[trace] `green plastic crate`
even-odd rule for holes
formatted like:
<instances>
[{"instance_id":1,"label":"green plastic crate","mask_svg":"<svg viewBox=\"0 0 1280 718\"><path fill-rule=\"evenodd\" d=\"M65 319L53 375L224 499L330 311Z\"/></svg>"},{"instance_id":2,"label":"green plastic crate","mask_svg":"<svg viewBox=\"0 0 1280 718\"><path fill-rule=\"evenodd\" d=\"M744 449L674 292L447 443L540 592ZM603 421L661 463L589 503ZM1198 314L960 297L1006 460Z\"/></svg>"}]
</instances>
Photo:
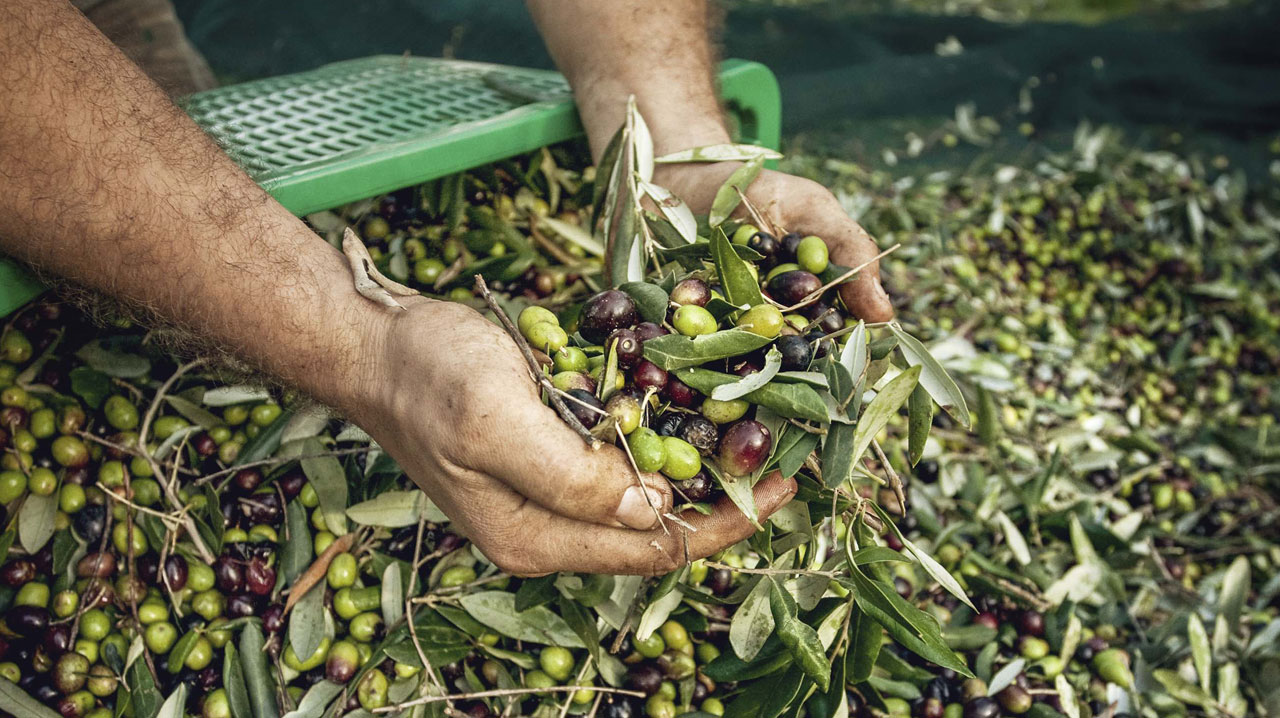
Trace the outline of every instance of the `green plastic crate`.
<instances>
[{"instance_id":1,"label":"green plastic crate","mask_svg":"<svg viewBox=\"0 0 1280 718\"><path fill-rule=\"evenodd\" d=\"M183 102L188 113L259 183L291 212L302 215L409 186L580 136L583 132L566 80L557 72L452 60L395 56L378 56L331 64L312 71L244 83L192 95ZM764 65L731 59L722 64L719 77L722 95L734 121L739 140L776 148L779 142L781 105L776 79ZM0 317L8 314L39 294L44 288L13 263L0 259Z\"/></svg>"}]
</instances>

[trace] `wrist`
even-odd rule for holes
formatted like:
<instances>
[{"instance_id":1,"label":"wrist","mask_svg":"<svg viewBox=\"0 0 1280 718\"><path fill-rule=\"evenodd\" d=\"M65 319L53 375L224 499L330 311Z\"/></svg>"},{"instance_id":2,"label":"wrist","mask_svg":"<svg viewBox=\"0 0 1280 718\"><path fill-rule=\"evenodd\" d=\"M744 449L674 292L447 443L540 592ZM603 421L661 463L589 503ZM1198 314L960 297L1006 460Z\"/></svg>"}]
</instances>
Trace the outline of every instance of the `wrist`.
<instances>
[{"instance_id":1,"label":"wrist","mask_svg":"<svg viewBox=\"0 0 1280 718\"><path fill-rule=\"evenodd\" d=\"M712 87L708 84L704 92L681 92L679 86L653 86L646 81L640 82L601 78L581 81L575 91L581 117L589 138L594 159L598 161L609 141L624 122L628 97L635 96L639 112L651 132L656 157L694 147L730 142L730 134Z\"/></svg>"}]
</instances>

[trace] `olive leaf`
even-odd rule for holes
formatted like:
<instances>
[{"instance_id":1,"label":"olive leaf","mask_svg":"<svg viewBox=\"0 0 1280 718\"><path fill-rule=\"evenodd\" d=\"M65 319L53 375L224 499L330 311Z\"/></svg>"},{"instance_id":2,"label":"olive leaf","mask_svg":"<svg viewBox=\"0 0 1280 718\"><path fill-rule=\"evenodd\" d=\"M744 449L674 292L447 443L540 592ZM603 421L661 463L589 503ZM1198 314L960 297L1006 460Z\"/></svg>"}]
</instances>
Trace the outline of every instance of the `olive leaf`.
<instances>
[{"instance_id":1,"label":"olive leaf","mask_svg":"<svg viewBox=\"0 0 1280 718\"><path fill-rule=\"evenodd\" d=\"M314 654L325 638L324 619L326 610L324 604L325 591L323 586L313 586L295 603L289 615L288 636L290 644L299 661L304 661Z\"/></svg>"},{"instance_id":2,"label":"olive leaf","mask_svg":"<svg viewBox=\"0 0 1280 718\"><path fill-rule=\"evenodd\" d=\"M303 455L307 457L301 460L301 468L316 491L325 524L329 531L338 536L346 533L346 510L348 498L348 486L346 476L341 464L335 456L322 456L325 447L317 438L310 438L303 441Z\"/></svg>"},{"instance_id":3,"label":"olive leaf","mask_svg":"<svg viewBox=\"0 0 1280 718\"><path fill-rule=\"evenodd\" d=\"M1017 562L1025 566L1030 564L1032 560L1028 546L1024 537L1016 524L1002 511L998 511L995 517L1002 530L1006 543Z\"/></svg>"},{"instance_id":4,"label":"olive leaf","mask_svg":"<svg viewBox=\"0 0 1280 718\"><path fill-rule=\"evenodd\" d=\"M734 328L694 337L675 334L659 336L644 342L643 352L645 359L668 371L698 366L708 362L740 355L753 351L769 343L769 339L745 330ZM726 375L726 381L734 380Z\"/></svg>"},{"instance_id":5,"label":"olive leaf","mask_svg":"<svg viewBox=\"0 0 1280 718\"><path fill-rule=\"evenodd\" d=\"M741 202L742 195L746 193L748 187L760 173L765 158L758 155L747 161L733 172L726 181L718 190L714 198L708 218L709 224L714 227L723 223L733 212Z\"/></svg>"},{"instance_id":6,"label":"olive leaf","mask_svg":"<svg viewBox=\"0 0 1280 718\"><path fill-rule=\"evenodd\" d=\"M195 631L186 631L173 645L166 657L165 666L169 673L177 673L182 670L189 655L194 648L201 635Z\"/></svg>"},{"instance_id":7,"label":"olive leaf","mask_svg":"<svg viewBox=\"0 0 1280 718\"><path fill-rule=\"evenodd\" d=\"M797 664L811 680L815 681L824 692L829 687L831 667L827 662L824 650L815 629L798 619L796 605L788 592L784 591L770 575L766 580L770 588L769 603L777 634L784 645L788 648Z\"/></svg>"},{"instance_id":8,"label":"olive leaf","mask_svg":"<svg viewBox=\"0 0 1280 718\"><path fill-rule=\"evenodd\" d=\"M5 711L12 714L16 718L60 718L60 714L47 706L31 697L27 692L6 678L0 678L0 702L4 707Z\"/></svg>"},{"instance_id":9,"label":"olive leaf","mask_svg":"<svg viewBox=\"0 0 1280 718\"><path fill-rule=\"evenodd\" d=\"M255 620L245 624L242 630L239 643L240 664L243 668L244 682L254 718L278 718L279 713L275 698L275 687L267 661L264 638L259 623Z\"/></svg>"},{"instance_id":10,"label":"olive leaf","mask_svg":"<svg viewBox=\"0 0 1280 718\"><path fill-rule=\"evenodd\" d=\"M1188 637L1195 669L1202 689L1206 694L1211 690L1212 671L1212 656L1208 636L1203 624L1198 616L1193 611L1188 617L1187 627Z\"/></svg>"},{"instance_id":11,"label":"olive leaf","mask_svg":"<svg viewBox=\"0 0 1280 718\"><path fill-rule=\"evenodd\" d=\"M544 605L554 600L557 594L555 583L557 577L554 573L544 576L524 579L515 594L514 607L517 612L522 612L533 607Z\"/></svg>"},{"instance_id":12,"label":"olive leaf","mask_svg":"<svg viewBox=\"0 0 1280 718\"><path fill-rule=\"evenodd\" d=\"M759 522L759 512L755 501L750 478L733 476L723 472L711 461L703 462L703 467L715 480L732 502L751 522L758 530L762 528Z\"/></svg>"},{"instance_id":13,"label":"olive leaf","mask_svg":"<svg viewBox=\"0 0 1280 718\"><path fill-rule=\"evenodd\" d=\"M820 439L818 434L806 432L789 426L790 431L785 431L776 443L773 464L778 471L785 477L793 477L803 465L807 458L817 446Z\"/></svg>"},{"instance_id":14,"label":"olive leaf","mask_svg":"<svg viewBox=\"0 0 1280 718\"><path fill-rule=\"evenodd\" d=\"M422 491L414 489L383 492L371 499L353 505L345 510L345 515L353 521L362 525L385 528L399 528L416 525L424 515L427 499Z\"/></svg>"},{"instance_id":15,"label":"olive leaf","mask_svg":"<svg viewBox=\"0 0 1280 718\"><path fill-rule=\"evenodd\" d=\"M58 507L57 492L47 496L29 493L21 506L18 517L18 536L20 545L30 554L38 552L52 536L55 530L55 518Z\"/></svg>"},{"instance_id":16,"label":"olive leaf","mask_svg":"<svg viewBox=\"0 0 1280 718\"><path fill-rule=\"evenodd\" d=\"M904 331L895 322L888 326L898 341L903 355L912 367L922 366L923 372L920 376L920 383L939 405L963 425L967 427L971 424L970 414L963 395L954 381L928 351L921 342Z\"/></svg>"},{"instance_id":17,"label":"olive leaf","mask_svg":"<svg viewBox=\"0 0 1280 718\"><path fill-rule=\"evenodd\" d=\"M737 380L717 386L711 392L711 398L720 401L729 401L738 399L763 387L770 382L780 369L782 357L781 353L775 348L771 347L765 357L765 364L761 370L747 375Z\"/></svg>"},{"instance_id":18,"label":"olive leaf","mask_svg":"<svg viewBox=\"0 0 1280 718\"><path fill-rule=\"evenodd\" d=\"M583 648L583 644L574 631L557 615L544 606L531 607L521 612L515 611L515 594L501 591L482 591L462 597L459 602L472 618L508 637L540 644L547 644L573 648Z\"/></svg>"},{"instance_id":19,"label":"olive leaf","mask_svg":"<svg viewBox=\"0 0 1280 718\"><path fill-rule=\"evenodd\" d=\"M856 425L836 422L829 425L822 441L821 463L823 472L822 477L826 486L833 489L842 485L855 475L856 459L854 452L854 439L857 429Z\"/></svg>"},{"instance_id":20,"label":"olive leaf","mask_svg":"<svg viewBox=\"0 0 1280 718\"><path fill-rule=\"evenodd\" d=\"M184 683L179 683L177 687L162 704L155 718L182 718L185 714L185 707L187 692L187 685Z\"/></svg>"},{"instance_id":21,"label":"olive leaf","mask_svg":"<svg viewBox=\"0 0 1280 718\"><path fill-rule=\"evenodd\" d=\"M648 604L641 615L636 628L636 639L642 641L646 640L664 623L679 604L683 598L683 593L677 590L670 590ZM678 575L685 575L688 571L687 567L674 573Z\"/></svg>"},{"instance_id":22,"label":"olive leaf","mask_svg":"<svg viewBox=\"0 0 1280 718\"><path fill-rule=\"evenodd\" d=\"M286 530L281 538L280 557L280 565L284 586L290 586L310 563L313 557L313 544L305 507L295 499L287 505L285 511L285 526Z\"/></svg>"},{"instance_id":23,"label":"olive leaf","mask_svg":"<svg viewBox=\"0 0 1280 718\"><path fill-rule=\"evenodd\" d=\"M383 570L380 595L380 607L385 625L392 626L398 623L404 615L404 587L402 581L402 573L398 564L392 562Z\"/></svg>"},{"instance_id":24,"label":"olive leaf","mask_svg":"<svg viewBox=\"0 0 1280 718\"><path fill-rule=\"evenodd\" d=\"M759 285L759 281L751 266L735 252L723 229L717 227L712 233L710 240L710 248L717 275L720 279L727 301L736 306L755 306L764 302Z\"/></svg>"},{"instance_id":25,"label":"olive leaf","mask_svg":"<svg viewBox=\"0 0 1280 718\"><path fill-rule=\"evenodd\" d=\"M251 402L259 402L268 400L272 397L266 390L256 386L242 385L232 385L205 390L199 402L209 407L222 407Z\"/></svg>"},{"instance_id":26,"label":"olive leaf","mask_svg":"<svg viewBox=\"0 0 1280 718\"><path fill-rule=\"evenodd\" d=\"M630 296L634 301L638 311L643 319L656 324L660 324L665 320L669 299L668 293L658 286L647 282L628 282L617 287Z\"/></svg>"},{"instance_id":27,"label":"olive leaf","mask_svg":"<svg viewBox=\"0 0 1280 718\"><path fill-rule=\"evenodd\" d=\"M134 379L147 376L150 370L150 361L145 357L131 353L118 351L104 347L102 340L95 340L88 343L76 352L75 356L85 362L89 367L110 377L121 379Z\"/></svg>"},{"instance_id":28,"label":"olive leaf","mask_svg":"<svg viewBox=\"0 0 1280 718\"><path fill-rule=\"evenodd\" d=\"M790 384L774 381L742 397L751 403L763 406L784 417L824 422L828 419L827 407L818 393L810 386L803 384ZM676 371L677 378L700 392L709 394L720 385L736 381L738 377L700 368L687 368ZM646 354L649 345L668 337L660 337L646 343Z\"/></svg>"},{"instance_id":29,"label":"olive leaf","mask_svg":"<svg viewBox=\"0 0 1280 718\"><path fill-rule=\"evenodd\" d=\"M770 606L770 586L768 581L756 579L756 584L734 614L730 625L729 638L734 654L743 661L750 661L755 658L769 637L774 631L775 623Z\"/></svg>"},{"instance_id":30,"label":"olive leaf","mask_svg":"<svg viewBox=\"0 0 1280 718\"><path fill-rule=\"evenodd\" d=\"M1005 665L1002 669L993 676L988 685L988 694L995 695L1013 683L1013 682L1026 666L1027 661L1022 658L1018 658Z\"/></svg>"},{"instance_id":31,"label":"olive leaf","mask_svg":"<svg viewBox=\"0 0 1280 718\"><path fill-rule=\"evenodd\" d=\"M915 466L923 456L931 428L933 416L933 402L927 391L918 385L912 393L909 400L909 445L908 458L910 465Z\"/></svg>"},{"instance_id":32,"label":"olive leaf","mask_svg":"<svg viewBox=\"0 0 1280 718\"><path fill-rule=\"evenodd\" d=\"M550 228L559 237L579 247L589 254L596 257L602 257L605 253L604 245L594 238L590 233L578 226L562 220L548 216L537 219L537 226Z\"/></svg>"},{"instance_id":33,"label":"olive leaf","mask_svg":"<svg viewBox=\"0 0 1280 718\"><path fill-rule=\"evenodd\" d=\"M914 389L921 374L920 367L913 367L903 372L889 382L866 407L856 426L853 438L853 461L858 461L879 432L898 411Z\"/></svg>"},{"instance_id":34,"label":"olive leaf","mask_svg":"<svg viewBox=\"0 0 1280 718\"><path fill-rule=\"evenodd\" d=\"M955 654L942 640L937 621L900 597L892 586L869 578L855 565L849 565L849 578L839 580L853 590L858 607L880 623L897 642L918 655L939 665L969 677L973 675L960 657Z\"/></svg>"},{"instance_id":35,"label":"olive leaf","mask_svg":"<svg viewBox=\"0 0 1280 718\"><path fill-rule=\"evenodd\" d=\"M848 371L850 376L854 379L855 383L862 378L868 365L867 332L865 322L859 320L850 334L840 354L839 361Z\"/></svg>"},{"instance_id":36,"label":"olive leaf","mask_svg":"<svg viewBox=\"0 0 1280 718\"><path fill-rule=\"evenodd\" d=\"M1232 634L1237 632L1242 611L1251 582L1251 572L1248 559L1244 556L1238 556L1229 566L1222 580L1222 587L1219 602L1219 612L1225 617Z\"/></svg>"},{"instance_id":37,"label":"olive leaf","mask_svg":"<svg viewBox=\"0 0 1280 718\"><path fill-rule=\"evenodd\" d=\"M85 366L78 366L69 372L72 392L84 399L89 406L95 409L100 408L102 404L111 393L111 378L106 374Z\"/></svg>"},{"instance_id":38,"label":"olive leaf","mask_svg":"<svg viewBox=\"0 0 1280 718\"><path fill-rule=\"evenodd\" d=\"M726 143L698 147L675 152L656 158L655 162L659 164L702 162L744 161L760 157L769 160L781 159L782 154L766 147L755 145Z\"/></svg>"},{"instance_id":39,"label":"olive leaf","mask_svg":"<svg viewBox=\"0 0 1280 718\"><path fill-rule=\"evenodd\" d=\"M181 396L169 394L165 396L165 401L181 415L188 420L207 430L224 424L223 420L192 401Z\"/></svg>"},{"instance_id":40,"label":"olive leaf","mask_svg":"<svg viewBox=\"0 0 1280 718\"><path fill-rule=\"evenodd\" d=\"M854 612L850 620L850 634L845 663L846 681L851 684L861 683L869 678L879 655L883 636L883 628L870 615L855 606L850 609Z\"/></svg>"},{"instance_id":41,"label":"olive leaf","mask_svg":"<svg viewBox=\"0 0 1280 718\"><path fill-rule=\"evenodd\" d=\"M905 536L896 523L877 503L870 504L881 520L894 534L908 551L912 554L930 576L935 580L946 590L976 612L977 610L953 575L934 559Z\"/></svg>"},{"instance_id":42,"label":"olive leaf","mask_svg":"<svg viewBox=\"0 0 1280 718\"><path fill-rule=\"evenodd\" d=\"M311 686L303 696L295 709L285 714L282 718L319 718L324 715L326 708L345 690L343 685L327 680L322 680Z\"/></svg>"},{"instance_id":43,"label":"olive leaf","mask_svg":"<svg viewBox=\"0 0 1280 718\"><path fill-rule=\"evenodd\" d=\"M272 455L280 448L282 433L296 411L292 406L283 410L276 420L266 427L262 429L258 435L245 444L231 465L237 466L262 460Z\"/></svg>"},{"instance_id":44,"label":"olive leaf","mask_svg":"<svg viewBox=\"0 0 1280 718\"><path fill-rule=\"evenodd\" d=\"M686 203L667 189L646 181L641 181L639 185L643 192L652 199L662 213L685 241L691 244L697 240L697 223L692 212Z\"/></svg>"}]
</instances>

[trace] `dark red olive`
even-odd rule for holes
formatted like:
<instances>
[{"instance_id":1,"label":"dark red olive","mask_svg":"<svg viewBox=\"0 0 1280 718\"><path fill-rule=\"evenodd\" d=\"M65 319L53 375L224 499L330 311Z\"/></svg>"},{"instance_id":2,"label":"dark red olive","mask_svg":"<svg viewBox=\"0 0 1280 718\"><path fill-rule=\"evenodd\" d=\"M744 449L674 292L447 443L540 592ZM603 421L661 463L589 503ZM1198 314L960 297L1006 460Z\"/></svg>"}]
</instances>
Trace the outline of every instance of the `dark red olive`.
<instances>
[{"instance_id":1,"label":"dark red olive","mask_svg":"<svg viewBox=\"0 0 1280 718\"><path fill-rule=\"evenodd\" d=\"M94 552L86 555L79 561L76 567L76 575L83 578L93 577L104 578L114 574L117 564L114 554L107 552Z\"/></svg>"},{"instance_id":2,"label":"dark red olive","mask_svg":"<svg viewBox=\"0 0 1280 718\"><path fill-rule=\"evenodd\" d=\"M669 376L664 392L667 399L672 403L677 406L685 408L692 408L700 401L701 395L695 390L674 377Z\"/></svg>"},{"instance_id":3,"label":"dark red olive","mask_svg":"<svg viewBox=\"0 0 1280 718\"><path fill-rule=\"evenodd\" d=\"M220 684L222 677L220 668L213 666L209 666L196 673L197 682L201 689L205 691L212 690Z\"/></svg>"},{"instance_id":4,"label":"dark red olive","mask_svg":"<svg viewBox=\"0 0 1280 718\"><path fill-rule=\"evenodd\" d=\"M437 541L434 549L442 554L449 553L459 548L465 543L465 539L461 536L455 533L444 533Z\"/></svg>"},{"instance_id":5,"label":"dark red olive","mask_svg":"<svg viewBox=\"0 0 1280 718\"><path fill-rule=\"evenodd\" d=\"M777 274L769 283L769 288L772 295L776 300L786 305L794 305L822 287L822 281L814 274L803 270L794 270Z\"/></svg>"},{"instance_id":6,"label":"dark red olive","mask_svg":"<svg viewBox=\"0 0 1280 718\"><path fill-rule=\"evenodd\" d=\"M782 357L781 370L786 371L807 371L812 357L812 350L808 341L803 337L796 335L786 335L778 338L775 345Z\"/></svg>"},{"instance_id":7,"label":"dark red olive","mask_svg":"<svg viewBox=\"0 0 1280 718\"><path fill-rule=\"evenodd\" d=\"M783 235L779 240L779 249L777 257L780 262L795 262L797 257L797 248L803 236L796 232L790 232Z\"/></svg>"},{"instance_id":8,"label":"dark red olive","mask_svg":"<svg viewBox=\"0 0 1280 718\"><path fill-rule=\"evenodd\" d=\"M732 590L732 580L733 574L729 569L721 568L717 568L710 571L704 585L706 585L715 595L722 596L728 593Z\"/></svg>"},{"instance_id":9,"label":"dark red olive","mask_svg":"<svg viewBox=\"0 0 1280 718\"><path fill-rule=\"evenodd\" d=\"M634 330L638 339L642 343L657 337L666 335L670 333L667 329L658 324L651 322L643 322L635 326Z\"/></svg>"},{"instance_id":10,"label":"dark red olive","mask_svg":"<svg viewBox=\"0 0 1280 718\"><path fill-rule=\"evenodd\" d=\"M7 587L18 588L34 579L36 575L36 567L33 561L25 559L16 559L0 567L0 579Z\"/></svg>"},{"instance_id":11,"label":"dark red olive","mask_svg":"<svg viewBox=\"0 0 1280 718\"><path fill-rule=\"evenodd\" d=\"M630 296L620 290L606 290L591 297L584 303L579 324L579 331L583 337L593 344L602 344L612 332L618 329L630 327L636 323L636 307Z\"/></svg>"},{"instance_id":12,"label":"dark red olive","mask_svg":"<svg viewBox=\"0 0 1280 718\"><path fill-rule=\"evenodd\" d=\"M761 371L763 367L763 363L761 358L753 356L743 356L728 360L728 366L731 372L739 376L746 376Z\"/></svg>"},{"instance_id":13,"label":"dark red olive","mask_svg":"<svg viewBox=\"0 0 1280 718\"><path fill-rule=\"evenodd\" d=\"M44 546L31 557L38 573L47 574L51 574L53 567L53 548L54 542L48 541Z\"/></svg>"},{"instance_id":14,"label":"dark red olive","mask_svg":"<svg viewBox=\"0 0 1280 718\"><path fill-rule=\"evenodd\" d=\"M963 714L964 718L1000 718L1002 712L1000 704L988 697L979 697L971 700L965 704L964 710Z\"/></svg>"},{"instance_id":15,"label":"dark red olive","mask_svg":"<svg viewBox=\"0 0 1280 718\"><path fill-rule=\"evenodd\" d=\"M673 289L670 295L670 301L680 305L688 305L705 306L711 298L710 288L706 282L697 278L688 278L677 284Z\"/></svg>"},{"instance_id":16,"label":"dark red olive","mask_svg":"<svg viewBox=\"0 0 1280 718\"><path fill-rule=\"evenodd\" d=\"M737 422L726 430L719 443L719 451L720 467L726 472L735 476L744 476L752 473L767 459L772 447L772 438L768 428L759 422L750 419Z\"/></svg>"},{"instance_id":17,"label":"dark red olive","mask_svg":"<svg viewBox=\"0 0 1280 718\"><path fill-rule=\"evenodd\" d=\"M202 457L208 457L218 452L218 446L215 440L206 432L201 432L193 438L192 445L198 455Z\"/></svg>"},{"instance_id":18,"label":"dark red olive","mask_svg":"<svg viewBox=\"0 0 1280 718\"><path fill-rule=\"evenodd\" d=\"M277 484L284 495L286 500L291 500L299 495L306 483L306 476L300 471L293 470L287 473L282 476L277 480Z\"/></svg>"},{"instance_id":19,"label":"dark red olive","mask_svg":"<svg viewBox=\"0 0 1280 718\"><path fill-rule=\"evenodd\" d=\"M262 482L263 478L261 472L254 468L248 468L238 471L234 476L233 481L236 487L244 494L250 494L257 489Z\"/></svg>"},{"instance_id":20,"label":"dark red olive","mask_svg":"<svg viewBox=\"0 0 1280 718\"><path fill-rule=\"evenodd\" d=\"M633 381L636 386L643 390L650 389L661 392L666 386L668 379L668 373L653 363L642 359L636 366L632 373Z\"/></svg>"},{"instance_id":21,"label":"dark red olive","mask_svg":"<svg viewBox=\"0 0 1280 718\"><path fill-rule=\"evenodd\" d=\"M998 629L1000 624L1000 620L994 613L988 612L984 612L976 615L973 620L975 624L991 628L992 629Z\"/></svg>"},{"instance_id":22,"label":"dark red olive","mask_svg":"<svg viewBox=\"0 0 1280 718\"><path fill-rule=\"evenodd\" d=\"M240 563L228 556L221 556L214 564L215 577L217 588L225 593L238 593L243 589L244 579L244 572Z\"/></svg>"},{"instance_id":23,"label":"dark red olive","mask_svg":"<svg viewBox=\"0 0 1280 718\"><path fill-rule=\"evenodd\" d=\"M630 699L620 695L605 696L599 707L598 714L598 718L635 718L639 712L634 707Z\"/></svg>"},{"instance_id":24,"label":"dark red olive","mask_svg":"<svg viewBox=\"0 0 1280 718\"><path fill-rule=\"evenodd\" d=\"M771 265L780 248L779 242L775 236L765 231L760 231L748 238L747 246L763 255L766 266Z\"/></svg>"},{"instance_id":25,"label":"dark red olive","mask_svg":"<svg viewBox=\"0 0 1280 718\"><path fill-rule=\"evenodd\" d=\"M573 399L566 399L565 402L570 410L583 426L589 429L595 426L604 415L604 404L591 393L581 389L572 389L567 393Z\"/></svg>"},{"instance_id":26,"label":"dark red olive","mask_svg":"<svg viewBox=\"0 0 1280 718\"><path fill-rule=\"evenodd\" d=\"M701 415L689 415L676 435L693 446L704 456L710 456L714 451L719 440L719 433L715 424Z\"/></svg>"},{"instance_id":27,"label":"dark red olive","mask_svg":"<svg viewBox=\"0 0 1280 718\"><path fill-rule=\"evenodd\" d=\"M72 644L71 623L57 623L49 626L45 631L42 641L42 645L46 653L51 657L57 657L67 652Z\"/></svg>"},{"instance_id":28,"label":"dark red olive","mask_svg":"<svg viewBox=\"0 0 1280 718\"><path fill-rule=\"evenodd\" d=\"M248 518L251 523L273 525L279 523L283 517L283 507L280 496L274 492L268 493L259 493L245 499L243 503L247 509Z\"/></svg>"},{"instance_id":29,"label":"dark red olive","mask_svg":"<svg viewBox=\"0 0 1280 718\"><path fill-rule=\"evenodd\" d=\"M8 611L5 617L5 622L11 630L20 635L30 637L41 635L49 625L49 615L46 609L33 606L14 606Z\"/></svg>"},{"instance_id":30,"label":"dark red olive","mask_svg":"<svg viewBox=\"0 0 1280 718\"><path fill-rule=\"evenodd\" d=\"M264 611L261 616L264 630L270 633L276 633L284 628L284 621L283 606L277 604L273 604Z\"/></svg>"},{"instance_id":31,"label":"dark red olive","mask_svg":"<svg viewBox=\"0 0 1280 718\"><path fill-rule=\"evenodd\" d=\"M641 663L631 667L626 678L626 684L628 688L645 693L647 695L652 695L658 692L664 679L663 671L657 666L650 663Z\"/></svg>"},{"instance_id":32,"label":"dark red olive","mask_svg":"<svg viewBox=\"0 0 1280 718\"><path fill-rule=\"evenodd\" d=\"M87 422L88 418L84 409L77 405L72 405L63 409L59 419L59 432L63 434L74 434L82 430Z\"/></svg>"},{"instance_id":33,"label":"dark red olive","mask_svg":"<svg viewBox=\"0 0 1280 718\"><path fill-rule=\"evenodd\" d=\"M920 706L916 715L920 718L944 718L945 714L945 706L941 700L936 698L927 698Z\"/></svg>"},{"instance_id":34,"label":"dark red olive","mask_svg":"<svg viewBox=\"0 0 1280 718\"><path fill-rule=\"evenodd\" d=\"M704 502L710 497L714 484L704 471L700 471L695 476L687 480L676 482L677 496L681 496L691 502Z\"/></svg>"},{"instance_id":35,"label":"dark red olive","mask_svg":"<svg viewBox=\"0 0 1280 718\"><path fill-rule=\"evenodd\" d=\"M802 309L801 313L807 318L817 322L816 327L821 330L823 334L829 334L843 329L845 316L840 310L822 301L818 301Z\"/></svg>"},{"instance_id":36,"label":"dark red olive","mask_svg":"<svg viewBox=\"0 0 1280 718\"><path fill-rule=\"evenodd\" d=\"M1016 617L1016 626L1020 634L1040 637L1044 635L1045 629L1044 616L1038 612L1033 610L1026 610L1018 613Z\"/></svg>"},{"instance_id":37,"label":"dark red olive","mask_svg":"<svg viewBox=\"0 0 1280 718\"><path fill-rule=\"evenodd\" d=\"M170 590L175 591L181 591L186 585L188 577L188 566L186 560L181 556L175 554L167 557L164 563L164 576Z\"/></svg>"},{"instance_id":38,"label":"dark red olive","mask_svg":"<svg viewBox=\"0 0 1280 718\"><path fill-rule=\"evenodd\" d=\"M233 618L237 618L254 615L256 612L256 599L253 595L247 594L234 594L229 597L227 601L226 612L229 617Z\"/></svg>"},{"instance_id":39,"label":"dark red olive","mask_svg":"<svg viewBox=\"0 0 1280 718\"><path fill-rule=\"evenodd\" d=\"M27 421L27 411L21 407L11 406L0 408L0 426L10 430L11 431L16 428L24 427Z\"/></svg>"},{"instance_id":40,"label":"dark red olive","mask_svg":"<svg viewBox=\"0 0 1280 718\"><path fill-rule=\"evenodd\" d=\"M492 714L489 708L482 701L476 701L468 705L464 711L468 718L489 718Z\"/></svg>"},{"instance_id":41,"label":"dark red olive","mask_svg":"<svg viewBox=\"0 0 1280 718\"><path fill-rule=\"evenodd\" d=\"M264 596L270 594L275 585L276 579L276 571L267 565L265 561L254 558L249 564L245 573L245 585L250 592L259 596Z\"/></svg>"},{"instance_id":42,"label":"dark red olive","mask_svg":"<svg viewBox=\"0 0 1280 718\"><path fill-rule=\"evenodd\" d=\"M133 447L136 443L136 437L132 437L118 433L108 436L109 445L104 446L104 455L109 459L118 461L127 459L131 456L125 447ZM106 426L104 423L99 426Z\"/></svg>"},{"instance_id":43,"label":"dark red olive","mask_svg":"<svg viewBox=\"0 0 1280 718\"><path fill-rule=\"evenodd\" d=\"M637 365L642 359L642 345L633 329L619 329L612 333L609 338L606 346L612 346L618 358L618 365L625 369L629 369Z\"/></svg>"},{"instance_id":44,"label":"dark red olive","mask_svg":"<svg viewBox=\"0 0 1280 718\"><path fill-rule=\"evenodd\" d=\"M137 558L135 562L136 572L139 578L145 583L149 585L154 585L158 583L159 575L159 557L155 554L148 554Z\"/></svg>"}]
</instances>

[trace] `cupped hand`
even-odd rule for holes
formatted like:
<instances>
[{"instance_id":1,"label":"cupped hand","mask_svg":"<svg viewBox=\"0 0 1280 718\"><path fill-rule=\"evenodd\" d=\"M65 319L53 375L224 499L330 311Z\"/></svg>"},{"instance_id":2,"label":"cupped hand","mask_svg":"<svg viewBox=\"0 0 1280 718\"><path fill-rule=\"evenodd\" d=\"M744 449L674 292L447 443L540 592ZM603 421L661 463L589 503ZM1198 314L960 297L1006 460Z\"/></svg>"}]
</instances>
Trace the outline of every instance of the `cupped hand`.
<instances>
[{"instance_id":1,"label":"cupped hand","mask_svg":"<svg viewBox=\"0 0 1280 718\"><path fill-rule=\"evenodd\" d=\"M776 171L764 170L748 188L746 194L751 203L775 225L789 232L819 236L827 243L832 262L854 268L872 260L879 254L879 248L864 229L850 217L833 194L817 182ZM709 209L719 188L740 163L725 163L660 165L655 171L654 182L668 189L687 203L695 213L706 213ZM893 317L893 307L880 282L878 261L872 261L853 280L841 287L840 294L848 309L857 317L869 322L887 321ZM736 217L748 217L746 209L740 206L735 213Z\"/></svg>"},{"instance_id":2,"label":"cupped hand","mask_svg":"<svg viewBox=\"0 0 1280 718\"><path fill-rule=\"evenodd\" d=\"M672 492L664 477L646 474L643 489L623 450L608 444L593 451L542 401L516 344L501 328L467 306L415 297L400 301L408 308L386 321L380 361L366 385L374 388L355 418L490 560L504 570L521 576L563 571L627 574L662 574L742 540L754 532L750 521L731 503L723 499L710 516L689 511L681 517L692 530L660 516L671 511ZM754 496L763 518L794 497L795 483L776 474L757 483Z\"/></svg>"}]
</instances>

